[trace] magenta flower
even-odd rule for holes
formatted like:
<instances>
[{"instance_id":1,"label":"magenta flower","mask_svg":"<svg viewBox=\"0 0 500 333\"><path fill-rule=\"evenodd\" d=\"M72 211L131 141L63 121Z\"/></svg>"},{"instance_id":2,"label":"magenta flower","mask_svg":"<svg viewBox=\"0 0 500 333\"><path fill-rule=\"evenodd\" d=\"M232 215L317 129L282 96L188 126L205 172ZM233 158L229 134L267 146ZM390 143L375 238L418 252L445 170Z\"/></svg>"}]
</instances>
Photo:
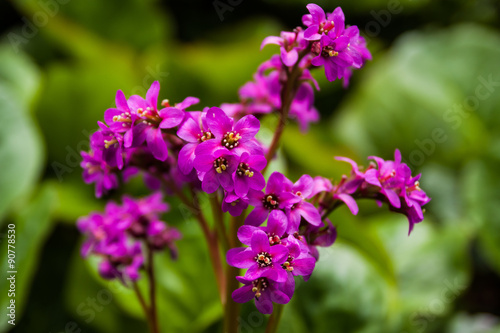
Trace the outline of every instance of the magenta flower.
<instances>
[{"instance_id":1,"label":"magenta flower","mask_svg":"<svg viewBox=\"0 0 500 333\"><path fill-rule=\"evenodd\" d=\"M138 280L140 276L139 271L143 265L144 259L142 252L140 242L135 242L131 247L123 243L119 243L112 247L109 247L107 253L102 253L106 255L105 259L100 263L98 269L101 276L106 279L111 279L118 278L122 280L128 279L134 281Z\"/></svg>"},{"instance_id":2,"label":"magenta flower","mask_svg":"<svg viewBox=\"0 0 500 333\"><path fill-rule=\"evenodd\" d=\"M211 132L215 135L215 140L209 140L202 143L196 148L195 153L197 156L209 152L213 152L220 148L222 148L234 155L239 156L244 152L254 155L263 155L262 148L258 142L254 138L260 127L260 122L252 115L243 116L236 124L233 124L233 119L227 116L224 111L217 107L212 107L207 112L206 121Z\"/></svg>"},{"instance_id":3,"label":"magenta flower","mask_svg":"<svg viewBox=\"0 0 500 333\"><path fill-rule=\"evenodd\" d=\"M285 262L288 257L288 249L284 246L279 244L271 246L267 235L263 230L256 230L252 236L251 241L251 247L245 248L234 248L229 250L226 257L229 265L240 268L247 268L245 275L245 279L253 280L264 277L277 282L285 282L287 278L286 271L282 269L281 265Z\"/></svg>"},{"instance_id":4,"label":"magenta flower","mask_svg":"<svg viewBox=\"0 0 500 333\"><path fill-rule=\"evenodd\" d=\"M99 149L88 152L80 152L83 159L80 165L83 169L83 179L86 184L95 183L95 195L99 198L112 189L118 188L119 184L118 178L113 167L109 166L103 159L103 151Z\"/></svg>"},{"instance_id":5,"label":"magenta flower","mask_svg":"<svg viewBox=\"0 0 500 333\"><path fill-rule=\"evenodd\" d=\"M317 208L313 205L305 200L311 196L314 187L314 183L312 177L308 175L303 175L296 183L291 186L291 192L298 197L298 201L293 204L288 211L288 224L287 233L292 234L298 231L302 218L309 223L315 226L318 226L322 224L322 220Z\"/></svg>"},{"instance_id":6,"label":"magenta flower","mask_svg":"<svg viewBox=\"0 0 500 333\"><path fill-rule=\"evenodd\" d=\"M206 112L190 112L186 114L186 118L182 124L179 127L177 134L179 137L187 142L182 148L179 153L178 161L178 165L181 172L187 175L193 170L193 162L196 155L195 150L199 144L215 137L208 128L206 120Z\"/></svg>"},{"instance_id":7,"label":"magenta flower","mask_svg":"<svg viewBox=\"0 0 500 333\"><path fill-rule=\"evenodd\" d=\"M267 162L264 156L258 155L251 156L245 151L240 157L237 169L233 176L234 184L234 190L235 194L241 197L245 197L247 194L249 189L260 191L264 188L266 184L265 180L260 171L264 169L267 163Z\"/></svg>"},{"instance_id":8,"label":"magenta flower","mask_svg":"<svg viewBox=\"0 0 500 333\"><path fill-rule=\"evenodd\" d=\"M146 141L149 148L155 158L161 161L165 161L168 155L167 145L162 134L162 129L172 128L180 124L184 118L184 112L177 108L169 106L168 102L162 104L167 106L160 110L157 109L158 97L160 86L158 81L155 81L148 90L145 99L137 95L130 96L128 103L132 112L138 116L139 120L133 129L133 141L132 146L137 147Z\"/></svg>"},{"instance_id":9,"label":"magenta flower","mask_svg":"<svg viewBox=\"0 0 500 333\"><path fill-rule=\"evenodd\" d=\"M401 208L401 202L398 193L401 189L401 185L404 181L407 174L406 165L401 163L401 155L400 151L396 149L394 157L394 161L385 161L381 158L376 156L370 156L369 158L373 159L378 163L378 168L374 168L370 169L365 172L365 181L369 184L380 187L380 193L383 194L394 208Z\"/></svg>"},{"instance_id":10,"label":"magenta flower","mask_svg":"<svg viewBox=\"0 0 500 333\"><path fill-rule=\"evenodd\" d=\"M98 123L100 130L92 134L90 141L91 141L91 146L96 148L102 150L103 154L103 158L108 165L118 167L118 169L122 169L124 164L123 159L123 137L109 129L104 123L98 121Z\"/></svg>"},{"instance_id":11,"label":"magenta flower","mask_svg":"<svg viewBox=\"0 0 500 333\"><path fill-rule=\"evenodd\" d=\"M212 152L204 149L211 148L211 147L201 145L196 149L197 153L193 163L198 172L198 176L202 183L202 189L207 193L214 193L220 186L225 190L230 192L234 189L233 174L237 169L238 164L237 157L229 152L227 149L220 148Z\"/></svg>"},{"instance_id":12,"label":"magenta flower","mask_svg":"<svg viewBox=\"0 0 500 333\"><path fill-rule=\"evenodd\" d=\"M298 89L295 97L291 105L289 114L290 118L295 118L299 124L300 129L302 133L307 133L310 123L314 123L319 121L319 114L317 110L314 106L314 93L313 89L310 84L306 83L302 83Z\"/></svg>"},{"instance_id":13,"label":"magenta flower","mask_svg":"<svg viewBox=\"0 0 500 333\"><path fill-rule=\"evenodd\" d=\"M131 112L124 94L121 90L118 90L115 99L116 108L111 108L106 110L104 114L104 119L106 123L114 133L124 133L123 136L124 146L128 148L132 145L133 134L132 136L133 130L132 129L136 120L138 119L137 115Z\"/></svg>"},{"instance_id":14,"label":"magenta flower","mask_svg":"<svg viewBox=\"0 0 500 333\"><path fill-rule=\"evenodd\" d=\"M288 225L288 221L286 216L284 212L280 210L273 210L270 214L268 220L267 225L263 227L259 227L251 225L244 225L239 228L237 233L239 241L246 245L251 245L251 240L254 233L258 230L264 231L268 237L270 245L281 244L281 239L284 235L287 229Z\"/></svg>"},{"instance_id":15,"label":"magenta flower","mask_svg":"<svg viewBox=\"0 0 500 333\"><path fill-rule=\"evenodd\" d=\"M232 216L240 216L244 210L248 207L248 201L249 201L247 197L241 197L237 195L233 192L228 192L226 191L224 199L222 203L222 211L224 212L228 212Z\"/></svg>"},{"instance_id":16,"label":"magenta flower","mask_svg":"<svg viewBox=\"0 0 500 333\"><path fill-rule=\"evenodd\" d=\"M323 9L319 6L315 4L308 4L306 7L311 13L303 16L303 22L308 28L304 32L304 39L310 41L319 41L323 36L333 30L335 36L337 37L344 33L345 25L345 17L341 8L337 7L333 12L326 15Z\"/></svg>"},{"instance_id":17,"label":"magenta flower","mask_svg":"<svg viewBox=\"0 0 500 333\"><path fill-rule=\"evenodd\" d=\"M233 291L232 296L233 300L238 303L245 303L255 298L255 304L259 312L266 314L271 314L273 311L273 303L283 304L287 304L290 300L294 292L294 281L291 283L279 283L266 278L248 279L241 277L235 277L243 286Z\"/></svg>"},{"instance_id":18,"label":"magenta flower","mask_svg":"<svg viewBox=\"0 0 500 333\"><path fill-rule=\"evenodd\" d=\"M283 244L287 247L289 251L289 255L286 261L282 264L282 268L286 270L290 274L294 276L303 276L305 281L307 281L311 275L315 267L316 259L307 252L304 251L303 252L298 240L294 236L290 235L285 239L283 240Z\"/></svg>"},{"instance_id":19,"label":"magenta flower","mask_svg":"<svg viewBox=\"0 0 500 333\"><path fill-rule=\"evenodd\" d=\"M245 224L249 225L258 226L262 224L267 218L269 214L272 210L281 209L281 210L288 209L294 204L300 201L301 199L287 190L286 183L291 183L284 175L278 172L275 172L269 177L265 192L257 191L250 189L248 195L250 205L255 207L245 220Z\"/></svg>"},{"instance_id":20,"label":"magenta flower","mask_svg":"<svg viewBox=\"0 0 500 333\"><path fill-rule=\"evenodd\" d=\"M353 65L353 60L351 54L351 50L347 48L351 40L347 37L343 36L332 38L328 35L323 35L320 40L320 53L311 61L312 65L320 67L320 66L324 66L325 74L330 83L336 79L342 79L346 69Z\"/></svg>"},{"instance_id":21,"label":"magenta flower","mask_svg":"<svg viewBox=\"0 0 500 333\"><path fill-rule=\"evenodd\" d=\"M284 65L288 67L293 67L297 63L299 55L298 51L305 49L309 43L304 39L304 33L301 29L296 31L290 32L282 31L280 37L272 36L266 37L263 41L261 45L261 49L265 46L269 44L275 44L280 46L280 51L281 59Z\"/></svg>"}]
</instances>

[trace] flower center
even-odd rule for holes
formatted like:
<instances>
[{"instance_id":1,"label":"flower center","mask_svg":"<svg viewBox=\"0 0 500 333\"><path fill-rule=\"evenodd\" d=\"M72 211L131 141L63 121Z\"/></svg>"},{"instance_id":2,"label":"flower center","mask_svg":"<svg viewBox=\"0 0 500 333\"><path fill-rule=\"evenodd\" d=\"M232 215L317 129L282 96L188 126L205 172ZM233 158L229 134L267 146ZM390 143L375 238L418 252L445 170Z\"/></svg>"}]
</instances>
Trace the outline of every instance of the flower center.
<instances>
[{"instance_id":1,"label":"flower center","mask_svg":"<svg viewBox=\"0 0 500 333\"><path fill-rule=\"evenodd\" d=\"M414 191L417 190L417 191L421 191L421 188L419 186L419 181L416 181L411 187L407 187L406 190L407 193L409 194Z\"/></svg>"},{"instance_id":2,"label":"flower center","mask_svg":"<svg viewBox=\"0 0 500 333\"><path fill-rule=\"evenodd\" d=\"M279 236L274 234L273 232L272 234L268 234L268 238L269 238L270 245L281 244L281 240Z\"/></svg>"},{"instance_id":3,"label":"flower center","mask_svg":"<svg viewBox=\"0 0 500 333\"><path fill-rule=\"evenodd\" d=\"M238 176L244 176L253 177L254 173L253 171L250 171L249 165L250 164L241 162L238 166L238 168L236 172Z\"/></svg>"},{"instance_id":4,"label":"flower center","mask_svg":"<svg viewBox=\"0 0 500 333\"><path fill-rule=\"evenodd\" d=\"M212 139L214 138L213 134L209 131L205 131L207 132L203 132L200 134L198 134L198 139L200 142L204 142L210 139Z\"/></svg>"},{"instance_id":5,"label":"flower center","mask_svg":"<svg viewBox=\"0 0 500 333\"><path fill-rule=\"evenodd\" d=\"M150 107L145 108L147 109L139 108L137 109L137 113L142 119L143 117L143 122L149 125L152 125L160 122L161 120L156 110L155 110Z\"/></svg>"},{"instance_id":6,"label":"flower center","mask_svg":"<svg viewBox=\"0 0 500 333\"><path fill-rule=\"evenodd\" d=\"M282 264L282 268L287 270L289 272L293 271L294 268L291 266L293 262L294 258L295 257L289 256L287 260L287 261Z\"/></svg>"},{"instance_id":7,"label":"flower center","mask_svg":"<svg viewBox=\"0 0 500 333\"><path fill-rule=\"evenodd\" d=\"M219 157L213 162L213 166L217 173L219 173L219 174L226 170L228 165L228 161L223 157Z\"/></svg>"},{"instance_id":8,"label":"flower center","mask_svg":"<svg viewBox=\"0 0 500 333\"><path fill-rule=\"evenodd\" d=\"M326 22L321 22L319 26L319 30L318 31L320 34L327 33L334 28L334 23L333 21L330 21Z\"/></svg>"},{"instance_id":9,"label":"flower center","mask_svg":"<svg viewBox=\"0 0 500 333\"><path fill-rule=\"evenodd\" d=\"M241 138L241 136L237 133L233 131L229 132L227 132L223 137L221 143L224 146L229 149L232 149L238 146L239 145L239 141Z\"/></svg>"},{"instance_id":10,"label":"flower center","mask_svg":"<svg viewBox=\"0 0 500 333\"><path fill-rule=\"evenodd\" d=\"M268 282L266 278L260 278L253 281L252 282L253 287L251 291L255 293L255 298L257 299L261 296L261 292L263 292L268 286Z\"/></svg>"},{"instance_id":11,"label":"flower center","mask_svg":"<svg viewBox=\"0 0 500 333\"><path fill-rule=\"evenodd\" d=\"M322 56L325 57L331 57L338 56L338 52L334 50L333 46L325 46L322 51Z\"/></svg>"},{"instance_id":12,"label":"flower center","mask_svg":"<svg viewBox=\"0 0 500 333\"><path fill-rule=\"evenodd\" d=\"M255 256L254 258L259 265L259 267L264 267L271 266L272 264L272 259L271 255L267 252L262 252Z\"/></svg>"},{"instance_id":13,"label":"flower center","mask_svg":"<svg viewBox=\"0 0 500 333\"><path fill-rule=\"evenodd\" d=\"M113 122L120 122L124 123L121 125L124 127L128 126L127 123L131 123L132 122L130 113L126 112L124 112L119 115L113 116Z\"/></svg>"},{"instance_id":14,"label":"flower center","mask_svg":"<svg viewBox=\"0 0 500 333\"><path fill-rule=\"evenodd\" d=\"M264 207L270 210L277 209L279 208L279 202L277 196L273 194L268 194L270 195L267 195L262 199Z\"/></svg>"}]
</instances>

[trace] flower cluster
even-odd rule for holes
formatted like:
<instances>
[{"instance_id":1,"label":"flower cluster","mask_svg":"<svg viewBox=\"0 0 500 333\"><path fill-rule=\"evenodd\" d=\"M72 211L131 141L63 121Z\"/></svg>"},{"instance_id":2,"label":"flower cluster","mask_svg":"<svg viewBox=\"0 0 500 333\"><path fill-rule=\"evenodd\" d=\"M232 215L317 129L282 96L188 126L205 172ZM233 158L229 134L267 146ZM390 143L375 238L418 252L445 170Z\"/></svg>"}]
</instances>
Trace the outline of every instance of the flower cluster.
<instances>
[{"instance_id":1,"label":"flower cluster","mask_svg":"<svg viewBox=\"0 0 500 333\"><path fill-rule=\"evenodd\" d=\"M107 279L119 278L123 281L129 280L136 281L139 277L139 271L144 265L144 247L151 251L160 251L168 248L173 258L177 258L177 250L174 242L182 237L179 231L160 220L160 215L168 211L168 205L162 202L161 193L155 193L148 197L138 200L125 196L122 206L110 201L106 206L104 213L93 212L77 221L77 227L87 238L83 244L81 250L82 257L86 257L92 254L103 258L98 267L101 276Z\"/></svg>"},{"instance_id":2,"label":"flower cluster","mask_svg":"<svg viewBox=\"0 0 500 333\"><path fill-rule=\"evenodd\" d=\"M119 186L120 174L122 181L126 181L140 170L144 172L144 178L147 185L153 189L158 189L160 182L167 180L174 182L184 179L178 176L176 165L176 153L170 155L168 151L175 152L182 143L175 135L175 128L182 123L185 117L185 109L199 102L197 98L189 97L180 103L170 106L169 101L164 99L161 103L162 108L158 110L158 96L160 88L159 82L155 81L147 92L146 98L134 94L127 100L122 91L118 91L116 95L116 108L107 109L103 116L106 123L98 122L99 130L92 134L90 142L90 152L81 152L83 159L80 166L84 169L83 176L85 183L96 183L95 191L97 198Z\"/></svg>"},{"instance_id":3,"label":"flower cluster","mask_svg":"<svg viewBox=\"0 0 500 333\"><path fill-rule=\"evenodd\" d=\"M297 120L303 133L307 131L310 123L319 121L319 113L314 107L314 92L311 83L319 90L318 84L311 75L309 70L314 68L323 67L328 81L344 78L344 88L348 85L353 69L360 69L366 61L371 59L371 55L366 46L366 42L360 34L357 26L345 27L345 18L342 10L339 6L331 13L326 14L322 8L314 4L310 4L306 6L311 14L304 15L302 20L305 27L298 27L291 31L283 31L280 36L270 36L265 38L262 43L261 48L269 44L275 44L280 46L280 55L275 55L260 66L252 81L245 84L239 91L240 103L234 104L222 104L221 108L229 114L237 117L246 114L264 114L281 110L283 102L282 95L283 87L294 77L299 83L294 98L290 104L289 117Z\"/></svg>"},{"instance_id":4,"label":"flower cluster","mask_svg":"<svg viewBox=\"0 0 500 333\"><path fill-rule=\"evenodd\" d=\"M311 123L320 120L314 105L314 88L319 89L309 70L323 67L328 80L344 79L346 85L353 69L361 68L371 56L356 26L346 27L344 15L340 7L327 14L318 5L308 4L309 13L301 18L304 26L264 39L262 46L277 44L281 53L273 56L259 67L253 81L247 83L239 90L240 102L194 111L185 110L199 102L198 98L189 97L172 106L168 100L158 101L160 84L154 81L144 97L134 95L126 98L122 91L116 93L116 108L105 110L104 122L98 122L99 128L91 137L90 152L82 152L83 177L86 183L95 183L95 196L100 197L138 173L142 174L145 184L152 190L177 196L188 208L195 209L202 193L211 194L222 205L211 207L219 229L215 230L206 222L203 211L197 210L196 215L205 237L219 284L225 280L220 255L219 241L224 239L226 244L237 237L244 246L229 249L225 258L229 265L246 270L242 276L234 277L243 285L232 292L233 301L243 303L254 299L259 311L267 314L273 312L273 303L284 304L289 302L295 292L295 276L302 276L305 281L309 279L319 258L318 247L333 245L338 233L328 216L336 208L344 203L355 216L359 210L356 200L366 198L387 203L392 211L404 214L408 217L411 232L414 224L423 220L423 205L431 201L419 186L420 175L412 178L410 169L402 160L398 149L392 162L377 157L364 171L354 161L343 157L336 158L351 164L353 170L336 184L321 176L314 178L305 174L294 183L279 172L272 173L267 181L264 177L268 161L274 157L287 118L297 119L302 132L307 131ZM160 220L160 215L169 209L158 192L139 201L125 196L122 205L109 202L104 213L93 213L78 220L78 229L88 237L82 248L83 257L93 254L103 257L98 269L102 277L136 281L143 266L146 250L150 261L152 252L168 249L173 257L178 255L173 241L180 239L180 233ZM279 114L280 119L271 144L267 147L255 138L261 126L259 118L271 113ZM235 235L227 235L221 211L234 216L247 216ZM250 206L254 206L248 216L245 211Z\"/></svg>"},{"instance_id":5,"label":"flower cluster","mask_svg":"<svg viewBox=\"0 0 500 333\"><path fill-rule=\"evenodd\" d=\"M233 208L227 210L233 215L239 215L246 206L248 190L261 190L265 185L265 180L260 171L267 165L266 160L263 155L263 149L260 143L254 138L260 127L260 122L252 115L245 116L236 122L218 107L212 107L200 113L188 113L185 121L179 128L178 135L188 143L179 152L179 169L188 176L193 171L201 182L201 189L207 193L213 193L220 189L224 191L225 196L224 203L229 205Z\"/></svg>"},{"instance_id":6,"label":"flower cluster","mask_svg":"<svg viewBox=\"0 0 500 333\"><path fill-rule=\"evenodd\" d=\"M293 295L295 286L294 276L302 276L306 281L313 272L318 255L316 246L330 246L335 241L336 231L331 222L324 226L318 209L309 201L314 195L315 182L310 175L304 175L294 184L282 174L277 171L270 175L265 191L249 190L249 203L255 207L245 220L245 224L238 229L238 240L249 247L235 248L230 250L227 254L227 263L235 267L248 269L243 277L237 278L245 285L232 293L233 299L237 302L246 302L255 298L257 308L263 313L271 313L273 309L273 302L281 304L288 303ZM266 227L261 225L267 220Z\"/></svg>"},{"instance_id":7,"label":"flower cluster","mask_svg":"<svg viewBox=\"0 0 500 333\"><path fill-rule=\"evenodd\" d=\"M327 195L322 198L322 206L326 210L337 205L341 201L347 205L353 214L357 214L358 208L355 199L360 199L364 198L375 199L380 206L384 202L389 205L390 210L401 213L407 216L409 223L409 234L413 230L414 224L421 222L423 219L423 211L422 206L428 203L430 199L420 187L419 181L421 174L411 177L411 171L407 164L402 162L400 150L395 149L394 160L386 161L379 157L374 156L368 157L376 161L376 164L371 162L365 171L361 171L359 166L353 160L343 157L337 157L336 159L350 163L352 167L350 176L343 176L341 181L334 187L328 179L321 179L323 189L326 190Z\"/></svg>"}]
</instances>

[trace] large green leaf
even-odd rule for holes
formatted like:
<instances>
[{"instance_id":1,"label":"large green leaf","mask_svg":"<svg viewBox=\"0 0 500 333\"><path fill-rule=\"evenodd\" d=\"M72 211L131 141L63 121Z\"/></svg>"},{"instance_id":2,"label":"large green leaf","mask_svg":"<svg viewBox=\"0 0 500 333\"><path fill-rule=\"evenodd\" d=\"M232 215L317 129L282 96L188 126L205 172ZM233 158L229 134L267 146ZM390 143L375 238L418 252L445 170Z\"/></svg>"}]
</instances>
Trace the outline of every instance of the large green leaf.
<instances>
[{"instance_id":1,"label":"large green leaf","mask_svg":"<svg viewBox=\"0 0 500 333\"><path fill-rule=\"evenodd\" d=\"M21 207L25 204L21 198L32 189L39 175L43 156L43 147L42 140L30 116L29 109L39 83L39 73L27 57L20 53L16 54L13 50L6 46L0 46L0 121L1 125L0 131L0 222L8 211L15 207Z\"/></svg>"},{"instance_id":2,"label":"large green leaf","mask_svg":"<svg viewBox=\"0 0 500 333\"><path fill-rule=\"evenodd\" d=\"M54 191L49 185L42 188L32 202L26 203L24 208L12 222L15 226L15 249L15 264L13 269L8 262L8 239L6 235L2 239L0 243L0 266L2 274L1 277L2 281L6 280L7 276L11 276L6 272L13 270L17 271L15 282L15 290L16 322L19 322L23 310L26 304L26 300L30 289L30 285L39 263L39 259L44 242L50 232L52 225L51 215L54 208L56 198ZM2 318L6 318L6 309L10 301L8 296L9 284L3 282L0 286L0 301ZM0 331L5 331L9 326L6 320L0 321Z\"/></svg>"}]
</instances>

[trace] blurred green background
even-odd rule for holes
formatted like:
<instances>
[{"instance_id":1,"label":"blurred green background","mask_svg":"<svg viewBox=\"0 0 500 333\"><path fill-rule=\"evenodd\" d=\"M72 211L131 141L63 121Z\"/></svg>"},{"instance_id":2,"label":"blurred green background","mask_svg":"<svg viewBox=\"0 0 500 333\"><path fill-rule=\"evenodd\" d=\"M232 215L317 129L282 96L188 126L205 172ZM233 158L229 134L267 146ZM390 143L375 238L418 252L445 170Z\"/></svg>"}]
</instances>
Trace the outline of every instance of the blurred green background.
<instances>
[{"instance_id":1,"label":"blurred green background","mask_svg":"<svg viewBox=\"0 0 500 333\"><path fill-rule=\"evenodd\" d=\"M303 172L337 178L350 170L331 156L346 155L365 165L369 154L391 159L397 147L415 173L423 173L421 186L433 200L427 207L426 218L408 238L406 217L392 214L370 202L361 202L361 214L352 217L344 206L331 216L340 236L334 246L325 250L309 283L299 283L293 301L286 307L279 332L404 333L457 333L500 332L500 163L500 3L492 0L378 0L340 1L317 1L328 11L342 5L349 24L357 24L367 37L374 59L354 75L349 90L342 89L340 82L327 83L322 71L313 73L322 86L315 102L323 117L304 137L293 123L285 130L281 165L295 181ZM308 1L237 0L205 1L198 0L176 1L133 0L111 1L53 0L16 0L0 2L0 205L0 332L146 332L146 325L131 291L97 277L94 261L84 262L79 255L80 237L74 225L77 218L103 206L105 201L93 198L93 187L82 182L79 152L88 148L88 135L95 130L106 108L113 107L115 91L122 89L127 96L144 93L154 79L161 81L161 97L176 102L187 96L198 96L206 107L237 100L237 88L250 79L257 66L278 50L270 46L259 52L261 39L298 26ZM173 263L166 257L159 257L160 313L163 332L220 332L222 313L203 238L196 223L183 217L174 198L168 198L173 207L166 220L183 231L178 262ZM13 330L7 323L6 243L7 223L17 224L17 324ZM247 303L240 319L240 332L263 332L267 319ZM128 187L133 194L145 194L139 180Z\"/></svg>"}]
</instances>

